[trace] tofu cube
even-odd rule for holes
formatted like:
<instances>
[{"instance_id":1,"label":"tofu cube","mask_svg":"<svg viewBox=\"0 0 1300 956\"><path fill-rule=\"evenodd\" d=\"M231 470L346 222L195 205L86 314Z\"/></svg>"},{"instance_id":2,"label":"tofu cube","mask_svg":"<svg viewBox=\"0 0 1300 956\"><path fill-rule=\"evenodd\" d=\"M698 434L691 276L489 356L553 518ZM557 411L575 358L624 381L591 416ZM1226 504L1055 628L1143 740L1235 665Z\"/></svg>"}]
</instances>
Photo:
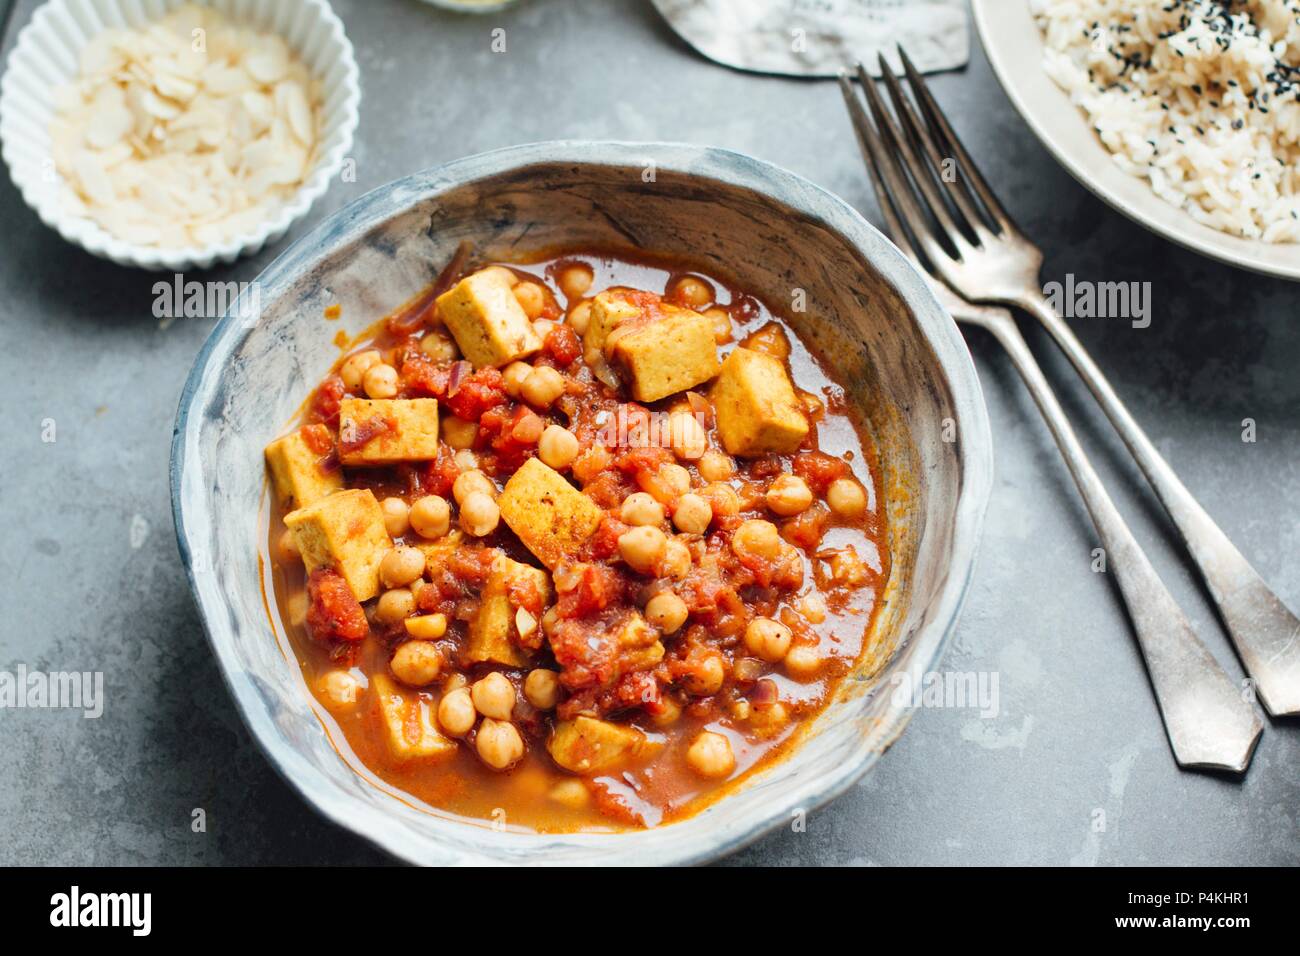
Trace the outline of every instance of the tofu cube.
<instances>
[{"instance_id":1,"label":"tofu cube","mask_svg":"<svg viewBox=\"0 0 1300 956\"><path fill-rule=\"evenodd\" d=\"M529 663L529 654L511 638L516 609L510 601L509 592L511 587L530 582L542 596L544 606L550 599L550 581L545 571L510 559L503 553L499 553L482 591L480 606L470 622L464 657L470 663L492 662L511 667L523 667Z\"/></svg>"},{"instance_id":2,"label":"tofu cube","mask_svg":"<svg viewBox=\"0 0 1300 956\"><path fill-rule=\"evenodd\" d=\"M456 742L441 734L436 721L436 704L429 694L403 692L383 672L370 675L369 691L375 702L375 711L391 756L396 762L405 763L420 760L432 760L451 756L457 748Z\"/></svg>"},{"instance_id":3,"label":"tofu cube","mask_svg":"<svg viewBox=\"0 0 1300 956\"><path fill-rule=\"evenodd\" d=\"M552 757L559 766L573 773L587 775L601 773L615 769L627 763L644 751L646 744L646 737L635 728L585 716L580 716L571 721L563 721L557 724L547 746Z\"/></svg>"},{"instance_id":4,"label":"tofu cube","mask_svg":"<svg viewBox=\"0 0 1300 956\"><path fill-rule=\"evenodd\" d=\"M571 485L564 477L536 458L530 458L509 479L498 500L501 517L528 548L548 568L553 570L561 561L574 559L582 547L595 532L602 518L602 511L591 499Z\"/></svg>"},{"instance_id":5,"label":"tofu cube","mask_svg":"<svg viewBox=\"0 0 1300 956\"><path fill-rule=\"evenodd\" d=\"M628 374L633 397L640 402L653 402L701 384L716 376L719 370L713 326L710 320L696 312L664 304L658 316L638 327L618 336L608 351L614 363Z\"/></svg>"},{"instance_id":6,"label":"tofu cube","mask_svg":"<svg viewBox=\"0 0 1300 956\"><path fill-rule=\"evenodd\" d=\"M421 538L412 531L404 539L406 544L422 552L426 560L426 573L432 576L447 566L448 561L464 540L464 532L452 527L447 534L439 538L430 540Z\"/></svg>"},{"instance_id":7,"label":"tofu cube","mask_svg":"<svg viewBox=\"0 0 1300 956\"><path fill-rule=\"evenodd\" d=\"M584 350L602 350L610 332L622 322L640 316L642 312L638 307L622 297L617 290L607 290L597 294L591 301L588 324L583 336Z\"/></svg>"},{"instance_id":8,"label":"tofu cube","mask_svg":"<svg viewBox=\"0 0 1300 956\"><path fill-rule=\"evenodd\" d=\"M487 366L499 367L538 351L542 346L542 341L514 295L507 270L488 268L467 276L437 299L438 312L466 358L478 369Z\"/></svg>"},{"instance_id":9,"label":"tofu cube","mask_svg":"<svg viewBox=\"0 0 1300 956\"><path fill-rule=\"evenodd\" d=\"M375 400L344 397L340 404L340 461L346 466L383 466L405 461L430 460L438 456L438 401L432 398Z\"/></svg>"},{"instance_id":10,"label":"tofu cube","mask_svg":"<svg viewBox=\"0 0 1300 956\"><path fill-rule=\"evenodd\" d=\"M327 456L314 449L299 430L270 443L265 450L265 456L276 492L281 502L291 502L294 508L300 508L328 496L343 487L342 474L336 463L329 467L321 467Z\"/></svg>"},{"instance_id":11,"label":"tofu cube","mask_svg":"<svg viewBox=\"0 0 1300 956\"><path fill-rule=\"evenodd\" d=\"M807 435L810 427L782 361L767 354L739 347L732 351L723 364L712 394L719 436L728 453L739 456L758 456L771 453L785 454L795 451Z\"/></svg>"},{"instance_id":12,"label":"tofu cube","mask_svg":"<svg viewBox=\"0 0 1300 956\"><path fill-rule=\"evenodd\" d=\"M378 568L383 556L392 545L378 501L369 489L351 489L338 492L286 515L283 522L293 534L308 573L320 567L331 567L342 575L359 603L375 597L379 590Z\"/></svg>"}]
</instances>

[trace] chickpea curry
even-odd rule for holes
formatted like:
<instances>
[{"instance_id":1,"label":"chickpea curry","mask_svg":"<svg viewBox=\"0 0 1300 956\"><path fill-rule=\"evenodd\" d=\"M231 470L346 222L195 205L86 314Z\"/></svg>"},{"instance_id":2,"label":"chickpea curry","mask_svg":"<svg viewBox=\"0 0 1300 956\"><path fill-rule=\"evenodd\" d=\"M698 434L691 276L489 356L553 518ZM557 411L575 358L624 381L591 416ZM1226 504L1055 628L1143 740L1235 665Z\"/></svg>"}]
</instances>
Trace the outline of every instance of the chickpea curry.
<instances>
[{"instance_id":1,"label":"chickpea curry","mask_svg":"<svg viewBox=\"0 0 1300 956\"><path fill-rule=\"evenodd\" d=\"M426 292L371 328L311 394L300 422L265 449L273 492L266 544L275 606L310 687L359 762L388 785L442 811L545 831L651 827L692 814L788 748L799 728L823 708L862 652L889 567L876 451L851 417L842 391L783 319L755 296L675 262L589 249L524 263L475 263L463 247Z\"/></svg>"}]
</instances>

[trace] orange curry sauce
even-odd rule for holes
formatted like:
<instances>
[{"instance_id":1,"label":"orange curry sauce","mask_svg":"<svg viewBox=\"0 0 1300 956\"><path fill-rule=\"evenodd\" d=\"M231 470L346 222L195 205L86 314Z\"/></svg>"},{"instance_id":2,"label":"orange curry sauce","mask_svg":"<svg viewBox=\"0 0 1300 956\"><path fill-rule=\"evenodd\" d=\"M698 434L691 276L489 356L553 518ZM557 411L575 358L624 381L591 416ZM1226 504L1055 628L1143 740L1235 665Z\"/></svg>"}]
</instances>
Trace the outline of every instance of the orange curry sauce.
<instances>
[{"instance_id":1,"label":"orange curry sauce","mask_svg":"<svg viewBox=\"0 0 1300 956\"><path fill-rule=\"evenodd\" d=\"M575 584L572 570L554 574L547 607L562 604L566 667L557 663L556 613L544 614L523 668L463 662L464 641L483 587L484 549L500 549L515 561L542 566L503 521L485 538L466 537L457 560L427 570L417 589L417 614L441 610L450 623L436 643L443 664L436 680L415 689L396 681L389 661L408 636L401 624L376 621L375 600L363 602L369 630L361 640L317 639L308 630L307 576L282 519L292 506L271 495L264 545L271 606L339 747L397 790L446 813L545 832L653 827L694 813L762 765L779 759L801 726L823 708L862 653L890 566L876 450L848 414L844 393L779 315L755 297L673 260L585 250L508 267L521 282L535 284L520 301L546 339L544 350L524 360L563 371L566 394L544 409L502 391L498 373L476 374L449 402L466 420L481 419L472 458L500 489L522 462L537 454L535 417L568 428L581 440L578 458L561 472L606 512L585 558L595 578ZM703 478L700 463L663 448L605 447L611 419L637 423L645 412L702 411L712 457L708 471L716 480L721 443L706 384L649 404L632 403L625 384L616 390L594 378L572 331L574 310L605 289L643 290L706 315L714 322L719 360L739 344L783 359L812 429L795 454L730 459L735 473L719 481ZM455 750L436 759L395 760L372 689L377 673L435 713L440 696L495 671L502 673L517 690L512 722L524 744L523 756L505 770L492 769L476 752L474 729L456 738ZM437 397L446 435L448 369L455 356L428 291L357 339L309 401L299 426L311 426L326 468L337 466L339 371L348 356L373 348L400 373L397 398ZM693 561L689 574L659 578L632 570L620 557L621 501L647 488L667 501L664 534L687 545ZM645 737L634 756L607 772L578 776L559 767L546 746L557 722L583 714L638 729ZM443 442L437 460L342 470L345 486L410 503L436 493L451 502L451 529L458 527L450 483L470 460ZM607 647L598 665L573 659L607 639L612 615L635 613L666 588L683 596L691 616L676 632L657 635L663 654L610 661ZM703 536L674 530L671 489L655 483L658 463L685 465L692 491L709 500L714 516ZM730 546L735 530L746 520L772 521L781 531L781 560L746 566ZM801 663L762 660L746 642L746 628L755 617L773 618L789 629ZM702 730L722 735L730 744L735 767L723 775L702 776L686 755ZM795 515L774 514L765 496L774 479L791 473L804 479L814 503ZM549 711L532 706L524 695L524 679L534 667L561 672L560 704ZM866 502L862 514L827 507L828 487L836 477L856 480ZM356 700L344 703L323 689L325 675L341 671L355 680ZM453 264L436 291L474 270ZM566 269L589 287L566 297ZM419 348L424 335L442 335L443 349ZM609 606L593 608L592 583ZM409 529L394 544L420 537Z\"/></svg>"}]
</instances>

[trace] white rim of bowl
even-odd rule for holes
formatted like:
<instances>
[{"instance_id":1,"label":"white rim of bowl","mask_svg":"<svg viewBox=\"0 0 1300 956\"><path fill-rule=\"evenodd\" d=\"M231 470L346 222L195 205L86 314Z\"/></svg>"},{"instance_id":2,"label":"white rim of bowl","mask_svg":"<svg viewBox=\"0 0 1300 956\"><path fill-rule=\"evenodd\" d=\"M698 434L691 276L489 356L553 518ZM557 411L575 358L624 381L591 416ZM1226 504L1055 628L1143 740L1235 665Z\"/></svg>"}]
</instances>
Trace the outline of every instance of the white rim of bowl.
<instances>
[{"instance_id":1,"label":"white rim of bowl","mask_svg":"<svg viewBox=\"0 0 1300 956\"><path fill-rule=\"evenodd\" d=\"M93 221L67 214L50 191L38 189L15 160L13 138L14 63L37 54L37 39L56 16L69 13L69 0L51 0L36 10L28 24L19 32L0 81L0 152L19 193L44 224L56 231L62 238L99 257L121 264L150 270L179 271L195 266L206 268L218 261L228 263L281 237L325 193L353 145L354 134L359 121L360 79L353 49L340 20L326 0L299 0L303 7L314 9L328 32L328 41L340 54L329 70L342 68L344 94L339 109L342 116L337 143L319 158L315 168L290 201L279 208L278 214L262 223L257 229L208 246L165 249L134 244L119 239ZM190 0L209 7L207 0ZM324 75L312 71L313 76L320 80Z\"/></svg>"}]
</instances>

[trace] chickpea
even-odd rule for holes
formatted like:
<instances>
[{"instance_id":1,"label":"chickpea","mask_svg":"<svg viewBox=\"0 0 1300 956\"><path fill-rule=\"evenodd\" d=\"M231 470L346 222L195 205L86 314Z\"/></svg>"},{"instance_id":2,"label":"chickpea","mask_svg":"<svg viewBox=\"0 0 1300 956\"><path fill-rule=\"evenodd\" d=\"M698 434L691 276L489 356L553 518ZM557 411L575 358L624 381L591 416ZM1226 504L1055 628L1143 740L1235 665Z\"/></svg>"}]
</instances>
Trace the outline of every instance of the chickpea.
<instances>
[{"instance_id":1,"label":"chickpea","mask_svg":"<svg viewBox=\"0 0 1300 956\"><path fill-rule=\"evenodd\" d=\"M715 340L716 344L724 344L732 340L732 327L730 314L723 308L715 306L706 310L703 315L712 322Z\"/></svg>"},{"instance_id":2,"label":"chickpea","mask_svg":"<svg viewBox=\"0 0 1300 956\"><path fill-rule=\"evenodd\" d=\"M478 469L478 461L477 457L473 451L468 449L462 449L456 451L453 457L454 462L460 471L473 471Z\"/></svg>"},{"instance_id":3,"label":"chickpea","mask_svg":"<svg viewBox=\"0 0 1300 956\"><path fill-rule=\"evenodd\" d=\"M698 309L714 301L715 294L711 285L706 281L694 276L684 276L674 284L671 295L674 300L692 309Z\"/></svg>"},{"instance_id":4,"label":"chickpea","mask_svg":"<svg viewBox=\"0 0 1300 956\"><path fill-rule=\"evenodd\" d=\"M666 535L658 527L646 525L633 528L619 536L617 543L621 557L632 569L645 574L653 574L665 554L667 543Z\"/></svg>"},{"instance_id":5,"label":"chickpea","mask_svg":"<svg viewBox=\"0 0 1300 956\"><path fill-rule=\"evenodd\" d=\"M286 529L277 539L276 551L277 559L282 563L291 563L301 560L301 554L296 537L291 529Z\"/></svg>"},{"instance_id":6,"label":"chickpea","mask_svg":"<svg viewBox=\"0 0 1300 956\"><path fill-rule=\"evenodd\" d=\"M646 620L666 634L674 633L681 628L688 616L688 609L683 599L669 590L657 594L648 601L645 607Z\"/></svg>"},{"instance_id":7,"label":"chickpea","mask_svg":"<svg viewBox=\"0 0 1300 956\"><path fill-rule=\"evenodd\" d=\"M682 542L672 538L667 543L665 553L660 568L662 575L677 581L685 578L692 568L692 558L689 548Z\"/></svg>"},{"instance_id":8,"label":"chickpea","mask_svg":"<svg viewBox=\"0 0 1300 956\"><path fill-rule=\"evenodd\" d=\"M367 370L381 361L379 350L370 349L351 356L345 360L340 369L339 374L346 388L355 389L362 385L363 379Z\"/></svg>"},{"instance_id":9,"label":"chickpea","mask_svg":"<svg viewBox=\"0 0 1300 956\"><path fill-rule=\"evenodd\" d=\"M718 778L730 775L735 768L735 759L729 740L721 734L707 731L700 733L692 743L687 752L687 762L694 771L703 777Z\"/></svg>"},{"instance_id":10,"label":"chickpea","mask_svg":"<svg viewBox=\"0 0 1300 956\"><path fill-rule=\"evenodd\" d=\"M375 616L382 624L397 624L412 613L415 609L414 597L408 588L396 588L386 591L380 595L375 607Z\"/></svg>"},{"instance_id":11,"label":"chickpea","mask_svg":"<svg viewBox=\"0 0 1300 956\"><path fill-rule=\"evenodd\" d=\"M568 315L567 322L579 336L583 336L589 324L591 305L590 301L583 301L574 306Z\"/></svg>"},{"instance_id":12,"label":"chickpea","mask_svg":"<svg viewBox=\"0 0 1300 956\"><path fill-rule=\"evenodd\" d=\"M513 287L520 281L519 277L509 268L502 266L490 266L478 271L477 275L499 275L509 287Z\"/></svg>"},{"instance_id":13,"label":"chickpea","mask_svg":"<svg viewBox=\"0 0 1300 956\"><path fill-rule=\"evenodd\" d=\"M725 679L726 673L725 663L719 654L710 654L702 663L697 671L688 675L683 683L687 691L698 696L711 696L720 690Z\"/></svg>"},{"instance_id":14,"label":"chickpea","mask_svg":"<svg viewBox=\"0 0 1300 956\"><path fill-rule=\"evenodd\" d=\"M793 634L788 626L769 618L758 617L752 620L747 627L744 634L744 642L749 651L771 664L783 660L790 649Z\"/></svg>"},{"instance_id":15,"label":"chickpea","mask_svg":"<svg viewBox=\"0 0 1300 956\"><path fill-rule=\"evenodd\" d=\"M702 425L692 412L677 412L670 416L669 422L671 446L677 457L686 460L695 460L700 458L707 449L708 441L707 435Z\"/></svg>"},{"instance_id":16,"label":"chickpea","mask_svg":"<svg viewBox=\"0 0 1300 956\"><path fill-rule=\"evenodd\" d=\"M543 289L538 283L530 281L521 281L514 286L513 291L516 299L530 321L539 318L545 307L545 295Z\"/></svg>"},{"instance_id":17,"label":"chickpea","mask_svg":"<svg viewBox=\"0 0 1300 956\"><path fill-rule=\"evenodd\" d=\"M441 656L437 646L432 641L412 640L403 644L398 648L390 662L390 669L396 678L403 683L413 687L420 687L433 683L439 675L442 663Z\"/></svg>"},{"instance_id":18,"label":"chickpea","mask_svg":"<svg viewBox=\"0 0 1300 956\"><path fill-rule=\"evenodd\" d=\"M557 424L551 424L544 430L538 442L538 454L542 461L553 469L562 470L568 467L576 458L580 449L578 438L569 430Z\"/></svg>"},{"instance_id":19,"label":"chickpea","mask_svg":"<svg viewBox=\"0 0 1300 956\"><path fill-rule=\"evenodd\" d=\"M320 676L317 687L322 703L331 710L339 710L349 708L355 705L361 690L359 681L349 672L341 670L331 670Z\"/></svg>"},{"instance_id":20,"label":"chickpea","mask_svg":"<svg viewBox=\"0 0 1300 956\"><path fill-rule=\"evenodd\" d=\"M690 489L690 474L685 467L672 463L661 465L658 471L659 477L664 480L677 495L683 494Z\"/></svg>"},{"instance_id":21,"label":"chickpea","mask_svg":"<svg viewBox=\"0 0 1300 956\"><path fill-rule=\"evenodd\" d=\"M295 627L301 627L305 625L309 604L308 596L304 590L297 590L287 598L285 606L287 616L291 625Z\"/></svg>"},{"instance_id":22,"label":"chickpea","mask_svg":"<svg viewBox=\"0 0 1300 956\"><path fill-rule=\"evenodd\" d=\"M464 420L454 416L448 416L441 421L442 438L452 448L458 450L472 448L475 442L478 431L477 423Z\"/></svg>"},{"instance_id":23,"label":"chickpea","mask_svg":"<svg viewBox=\"0 0 1300 956\"><path fill-rule=\"evenodd\" d=\"M497 503L489 496L481 492L474 492L466 496L460 507L460 526L467 533L475 537L483 537L493 532L499 524L500 512Z\"/></svg>"},{"instance_id":24,"label":"chickpea","mask_svg":"<svg viewBox=\"0 0 1300 956\"><path fill-rule=\"evenodd\" d=\"M730 478L735 472L735 462L730 456L715 450L706 450L695 464L702 478L708 482L721 482Z\"/></svg>"},{"instance_id":25,"label":"chickpea","mask_svg":"<svg viewBox=\"0 0 1300 956\"><path fill-rule=\"evenodd\" d=\"M649 715L655 726L664 727L670 726L678 721L681 715L681 705L671 697L666 696L661 699L658 709Z\"/></svg>"},{"instance_id":26,"label":"chickpea","mask_svg":"<svg viewBox=\"0 0 1300 956\"><path fill-rule=\"evenodd\" d=\"M788 359L790 352L790 345L785 333L779 325L773 322L766 325L746 338L744 346L755 351L763 352L783 362Z\"/></svg>"},{"instance_id":27,"label":"chickpea","mask_svg":"<svg viewBox=\"0 0 1300 956\"><path fill-rule=\"evenodd\" d=\"M522 361L514 361L502 371L507 394L514 398L519 398L524 379L525 381L533 370L532 366Z\"/></svg>"},{"instance_id":28,"label":"chickpea","mask_svg":"<svg viewBox=\"0 0 1300 956\"><path fill-rule=\"evenodd\" d=\"M798 393L798 398L803 407L808 418L815 421L821 417L825 410L825 404L823 400L816 395L812 393L800 390Z\"/></svg>"},{"instance_id":29,"label":"chickpea","mask_svg":"<svg viewBox=\"0 0 1300 956\"><path fill-rule=\"evenodd\" d=\"M865 493L861 485L848 477L834 480L827 489L826 500L833 513L842 518L858 518L864 513L866 505Z\"/></svg>"},{"instance_id":30,"label":"chickpea","mask_svg":"<svg viewBox=\"0 0 1300 956\"><path fill-rule=\"evenodd\" d=\"M706 532L713 516L712 507L704 497L693 493L686 493L679 498L673 512L673 522L677 529L684 533L701 535Z\"/></svg>"},{"instance_id":31,"label":"chickpea","mask_svg":"<svg viewBox=\"0 0 1300 956\"><path fill-rule=\"evenodd\" d=\"M488 766L496 770L505 770L522 758L524 751L524 743L517 729L509 722L485 718L479 728L475 742L478 755Z\"/></svg>"},{"instance_id":32,"label":"chickpea","mask_svg":"<svg viewBox=\"0 0 1300 956\"><path fill-rule=\"evenodd\" d=\"M779 516L792 516L803 512L812 504L813 498L811 490L804 479L794 475L784 474L777 477L771 484L766 494L766 502L769 509Z\"/></svg>"},{"instance_id":33,"label":"chickpea","mask_svg":"<svg viewBox=\"0 0 1300 956\"><path fill-rule=\"evenodd\" d=\"M703 489L703 495L710 503L715 516L731 516L739 514L741 507L740 497L736 490L723 482L716 482Z\"/></svg>"},{"instance_id":34,"label":"chickpea","mask_svg":"<svg viewBox=\"0 0 1300 956\"><path fill-rule=\"evenodd\" d=\"M749 718L750 729L760 737L772 737L781 731L790 721L790 715L787 706L779 701L767 707L752 707Z\"/></svg>"},{"instance_id":35,"label":"chickpea","mask_svg":"<svg viewBox=\"0 0 1300 956\"><path fill-rule=\"evenodd\" d=\"M459 356L459 350L455 342L446 334L440 331L432 330L425 334L420 341L420 347L421 351L440 364L454 362Z\"/></svg>"},{"instance_id":36,"label":"chickpea","mask_svg":"<svg viewBox=\"0 0 1300 956\"><path fill-rule=\"evenodd\" d=\"M731 546L738 557L758 557L774 561L780 554L782 546L778 530L773 523L763 520L750 519L742 522L732 537Z\"/></svg>"},{"instance_id":37,"label":"chickpea","mask_svg":"<svg viewBox=\"0 0 1300 956\"><path fill-rule=\"evenodd\" d=\"M815 676L822 667L823 662L815 647L809 645L801 644L791 647L784 659L784 666L788 674L796 680L807 680Z\"/></svg>"},{"instance_id":38,"label":"chickpea","mask_svg":"<svg viewBox=\"0 0 1300 956\"><path fill-rule=\"evenodd\" d=\"M568 779L555 784L550 790L548 794L549 799L571 810L580 810L589 805L591 800L591 794L587 787L582 781L575 779Z\"/></svg>"},{"instance_id":39,"label":"chickpea","mask_svg":"<svg viewBox=\"0 0 1300 956\"><path fill-rule=\"evenodd\" d=\"M664 520L665 510L663 505L657 501L650 495L644 492L637 492L628 496L621 505L620 516L622 521L633 526L657 526Z\"/></svg>"},{"instance_id":40,"label":"chickpea","mask_svg":"<svg viewBox=\"0 0 1300 956\"><path fill-rule=\"evenodd\" d=\"M463 507L466 498L471 494L480 493L492 498L497 497L497 490L495 484L482 471L472 470L459 474L453 484L452 493L455 500Z\"/></svg>"},{"instance_id":41,"label":"chickpea","mask_svg":"<svg viewBox=\"0 0 1300 956\"><path fill-rule=\"evenodd\" d=\"M828 609L823 599L817 594L808 594L797 603L797 610L810 624L819 624L824 622L828 614Z\"/></svg>"},{"instance_id":42,"label":"chickpea","mask_svg":"<svg viewBox=\"0 0 1300 956\"><path fill-rule=\"evenodd\" d=\"M534 368L523 382L520 388L521 397L531 405L541 408L547 408L565 392L565 380L561 373L553 367L543 365Z\"/></svg>"},{"instance_id":43,"label":"chickpea","mask_svg":"<svg viewBox=\"0 0 1300 956\"><path fill-rule=\"evenodd\" d=\"M584 263L578 263L566 267L560 274L558 278L558 284L561 290L568 300L572 301L580 298L585 295L590 288L594 278L593 269Z\"/></svg>"},{"instance_id":44,"label":"chickpea","mask_svg":"<svg viewBox=\"0 0 1300 956\"><path fill-rule=\"evenodd\" d=\"M556 323L546 320L538 320L533 322L533 328L538 338L544 341L552 329L556 327Z\"/></svg>"},{"instance_id":45,"label":"chickpea","mask_svg":"<svg viewBox=\"0 0 1300 956\"><path fill-rule=\"evenodd\" d=\"M397 393L398 375L397 371L393 366L381 363L373 366L366 370L363 379L363 387L367 396L372 399L386 399L393 398Z\"/></svg>"},{"instance_id":46,"label":"chickpea","mask_svg":"<svg viewBox=\"0 0 1300 956\"><path fill-rule=\"evenodd\" d=\"M499 672L492 672L474 683L471 688L472 700L477 711L485 717L501 720L509 720L516 702L516 691L509 679Z\"/></svg>"},{"instance_id":47,"label":"chickpea","mask_svg":"<svg viewBox=\"0 0 1300 956\"><path fill-rule=\"evenodd\" d=\"M524 687L524 695L528 703L540 710L551 710L557 705L560 695L560 687L558 675L553 671L538 668L530 671L525 680Z\"/></svg>"},{"instance_id":48,"label":"chickpea","mask_svg":"<svg viewBox=\"0 0 1300 956\"><path fill-rule=\"evenodd\" d=\"M437 716L440 727L447 733L453 736L462 736L471 730L477 718L477 712L472 701L471 693L468 688L461 686L452 689L443 696L438 707Z\"/></svg>"},{"instance_id":49,"label":"chickpea","mask_svg":"<svg viewBox=\"0 0 1300 956\"><path fill-rule=\"evenodd\" d=\"M386 588L396 588L408 585L423 575L425 567L425 558L422 552L415 548L407 546L399 546L389 550L380 561L379 570L380 578Z\"/></svg>"},{"instance_id":50,"label":"chickpea","mask_svg":"<svg viewBox=\"0 0 1300 956\"><path fill-rule=\"evenodd\" d=\"M399 497L386 497L380 503L386 529L390 537L396 538L405 535L410 527L409 515L410 509L407 503Z\"/></svg>"},{"instance_id":51,"label":"chickpea","mask_svg":"<svg viewBox=\"0 0 1300 956\"><path fill-rule=\"evenodd\" d=\"M404 622L405 629L410 636L424 640L435 640L443 636L447 629L447 619L445 614L435 613L406 618ZM418 600L418 591L416 595Z\"/></svg>"},{"instance_id":52,"label":"chickpea","mask_svg":"<svg viewBox=\"0 0 1300 956\"><path fill-rule=\"evenodd\" d=\"M409 508L409 522L417 534L425 538L438 538L448 533L450 522L450 507L445 499L435 494L418 498Z\"/></svg>"}]
</instances>

